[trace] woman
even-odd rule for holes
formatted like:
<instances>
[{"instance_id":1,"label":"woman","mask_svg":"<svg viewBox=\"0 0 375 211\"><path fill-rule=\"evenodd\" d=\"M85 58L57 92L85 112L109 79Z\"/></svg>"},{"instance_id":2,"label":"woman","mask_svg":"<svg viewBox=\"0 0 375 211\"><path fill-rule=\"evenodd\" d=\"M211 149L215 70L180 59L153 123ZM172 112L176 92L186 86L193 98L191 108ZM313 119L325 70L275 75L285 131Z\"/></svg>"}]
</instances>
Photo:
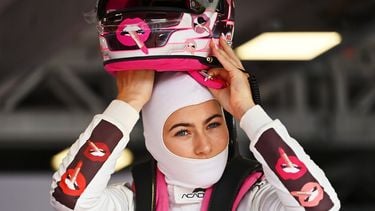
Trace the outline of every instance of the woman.
<instances>
[{"instance_id":1,"label":"woman","mask_svg":"<svg viewBox=\"0 0 375 211\"><path fill-rule=\"evenodd\" d=\"M262 168L257 167L250 171L248 176L240 185L235 194L235 199L231 205L232 210L339 210L340 204L335 192L322 170L306 155L301 146L289 135L280 121L271 119L260 106L254 104L246 74L242 72L243 66L222 37L218 47L214 42L210 43L213 53L224 67L208 70L210 77L220 78L226 82L227 87L223 89L205 89L188 75L181 73L165 73L158 75L154 85L154 71L126 71L117 74L118 96L102 114L96 116L85 131L73 145L58 171L54 174L51 192L53 205L56 210L139 210L142 205L134 202L143 200L142 190L138 191L143 182L136 181L135 187L127 187L122 184L107 186L117 158L129 141L129 134L137 121L142 109L146 147L156 161L156 195L154 204L156 210L206 210L216 206L213 201L215 197L224 197L233 193L215 193L216 186L228 177L231 181L231 171L228 162L228 143L229 137L222 108L234 116L251 141L249 148L257 160L262 164ZM226 208L218 208L214 210L230 210Z\"/></svg>"}]
</instances>

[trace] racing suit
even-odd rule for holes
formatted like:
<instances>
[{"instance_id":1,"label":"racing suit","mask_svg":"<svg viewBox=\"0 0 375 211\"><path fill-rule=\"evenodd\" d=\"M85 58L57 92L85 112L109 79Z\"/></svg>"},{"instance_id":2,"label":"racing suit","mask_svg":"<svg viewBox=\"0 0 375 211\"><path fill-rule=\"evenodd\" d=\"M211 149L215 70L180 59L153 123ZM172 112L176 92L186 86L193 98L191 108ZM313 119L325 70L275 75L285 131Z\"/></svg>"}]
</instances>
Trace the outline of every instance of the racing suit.
<instances>
[{"instance_id":1,"label":"racing suit","mask_svg":"<svg viewBox=\"0 0 375 211\"><path fill-rule=\"evenodd\" d=\"M114 170L116 161L129 141L129 135L139 118L139 113L128 104L119 100L114 100L103 113L95 116L87 128L70 148L69 152L54 175L51 187L51 204L57 210L85 210L96 211L110 210L133 211L135 193L124 184L107 185ZM242 211L247 210L264 210L268 211L277 210L339 210L340 203L334 190L324 173L309 157L298 143L288 133L286 129L279 120L272 120L258 104L245 113L240 121L240 126L251 140L249 148L256 158L262 165L264 175L263 179L247 192L240 202L237 210ZM178 201L175 196L181 193L182 187L173 187L168 184L169 210L174 211L181 210L200 210L202 200L198 199L191 203Z\"/></svg>"}]
</instances>

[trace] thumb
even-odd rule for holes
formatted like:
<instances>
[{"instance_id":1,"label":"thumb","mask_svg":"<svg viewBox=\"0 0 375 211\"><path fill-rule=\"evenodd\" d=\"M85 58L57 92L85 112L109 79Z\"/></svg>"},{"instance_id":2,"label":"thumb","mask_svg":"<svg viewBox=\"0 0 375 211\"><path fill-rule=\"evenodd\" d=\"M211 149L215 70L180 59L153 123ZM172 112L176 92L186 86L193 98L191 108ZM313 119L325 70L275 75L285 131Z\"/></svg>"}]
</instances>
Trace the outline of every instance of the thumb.
<instances>
[{"instance_id":1,"label":"thumb","mask_svg":"<svg viewBox=\"0 0 375 211\"><path fill-rule=\"evenodd\" d=\"M229 72L227 71L223 68L213 68L208 71L208 74L214 78L222 79L226 84L224 85L228 86L230 81L229 77Z\"/></svg>"}]
</instances>

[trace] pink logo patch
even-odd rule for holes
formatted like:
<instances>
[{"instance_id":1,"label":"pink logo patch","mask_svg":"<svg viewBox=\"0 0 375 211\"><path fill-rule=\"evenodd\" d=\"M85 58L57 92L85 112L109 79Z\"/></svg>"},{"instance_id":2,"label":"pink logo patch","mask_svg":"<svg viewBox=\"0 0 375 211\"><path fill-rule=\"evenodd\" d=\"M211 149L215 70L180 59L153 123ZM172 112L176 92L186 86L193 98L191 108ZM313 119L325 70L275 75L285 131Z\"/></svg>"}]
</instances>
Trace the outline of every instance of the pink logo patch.
<instances>
[{"instance_id":1,"label":"pink logo patch","mask_svg":"<svg viewBox=\"0 0 375 211\"><path fill-rule=\"evenodd\" d=\"M303 176L307 171L307 169L305 165L295 156L288 156L282 148L279 148L279 152L280 156L275 167L276 170L279 175L285 180L292 179L290 180L295 180Z\"/></svg>"},{"instance_id":2,"label":"pink logo patch","mask_svg":"<svg viewBox=\"0 0 375 211\"><path fill-rule=\"evenodd\" d=\"M116 32L116 36L119 42L126 46L133 46L137 45L140 49L145 48L146 48L144 43L149 37L151 33L151 31L149 27L144 21L139 18L128 18L130 19L125 19L118 27Z\"/></svg>"},{"instance_id":3,"label":"pink logo patch","mask_svg":"<svg viewBox=\"0 0 375 211\"><path fill-rule=\"evenodd\" d=\"M300 191L295 191L291 192L292 195L298 198L299 201L302 206L307 207L313 207L317 206L324 197L324 192L321 186L317 183L313 182L308 182L310 183L305 184Z\"/></svg>"}]
</instances>

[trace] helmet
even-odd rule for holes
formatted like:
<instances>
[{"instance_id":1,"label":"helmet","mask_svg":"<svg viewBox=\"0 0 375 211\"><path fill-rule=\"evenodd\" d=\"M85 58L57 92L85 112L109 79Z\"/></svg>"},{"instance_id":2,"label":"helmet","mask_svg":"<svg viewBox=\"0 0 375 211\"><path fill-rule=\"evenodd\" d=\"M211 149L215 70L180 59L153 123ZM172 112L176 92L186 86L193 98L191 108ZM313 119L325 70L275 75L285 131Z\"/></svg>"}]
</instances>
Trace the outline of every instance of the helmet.
<instances>
[{"instance_id":1,"label":"helmet","mask_svg":"<svg viewBox=\"0 0 375 211\"><path fill-rule=\"evenodd\" d=\"M97 14L100 46L104 62L104 69L109 72L143 69L150 69L158 71L187 71L200 83L213 88L221 88L224 84L221 80L210 78L205 72L209 67L221 66L215 57L210 56L209 42L213 39L217 41L220 36L224 35L228 43L232 42L234 27L234 0L97 0Z\"/></svg>"}]
</instances>

